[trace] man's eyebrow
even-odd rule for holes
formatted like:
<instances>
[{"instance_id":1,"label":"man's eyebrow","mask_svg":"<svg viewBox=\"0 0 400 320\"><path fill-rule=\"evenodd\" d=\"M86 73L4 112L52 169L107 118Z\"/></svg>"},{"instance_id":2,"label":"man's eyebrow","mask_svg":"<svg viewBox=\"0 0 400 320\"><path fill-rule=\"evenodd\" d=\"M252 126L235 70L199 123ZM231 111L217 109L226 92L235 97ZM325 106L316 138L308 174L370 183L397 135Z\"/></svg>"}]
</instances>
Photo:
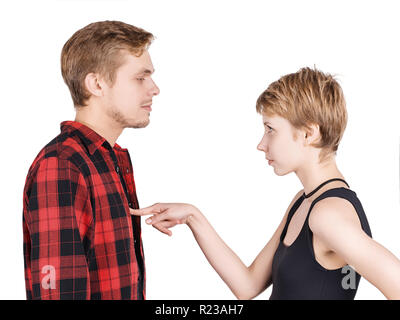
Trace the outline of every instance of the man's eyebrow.
<instances>
[{"instance_id":1,"label":"man's eyebrow","mask_svg":"<svg viewBox=\"0 0 400 320\"><path fill-rule=\"evenodd\" d=\"M266 122L265 120L264 125L270 124L269 125L271 124L267 121Z\"/></svg>"},{"instance_id":2,"label":"man's eyebrow","mask_svg":"<svg viewBox=\"0 0 400 320\"><path fill-rule=\"evenodd\" d=\"M142 74L148 74L152 75L150 74L154 73L155 70L153 69L154 70L147 69L143 69L141 70L136 73L137 75Z\"/></svg>"}]
</instances>

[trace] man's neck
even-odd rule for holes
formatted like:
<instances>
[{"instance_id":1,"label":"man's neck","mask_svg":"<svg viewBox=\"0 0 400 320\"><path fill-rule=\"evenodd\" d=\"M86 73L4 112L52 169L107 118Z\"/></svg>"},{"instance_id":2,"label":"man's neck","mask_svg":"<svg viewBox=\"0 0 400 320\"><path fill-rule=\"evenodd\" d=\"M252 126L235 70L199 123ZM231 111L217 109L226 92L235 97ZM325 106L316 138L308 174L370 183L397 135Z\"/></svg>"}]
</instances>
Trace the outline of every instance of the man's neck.
<instances>
[{"instance_id":1,"label":"man's neck","mask_svg":"<svg viewBox=\"0 0 400 320\"><path fill-rule=\"evenodd\" d=\"M122 134L123 129L115 124L110 118L104 115L99 115L93 112L88 107L84 107L79 110L77 108L75 120L76 121L83 124L88 127L107 140L109 144L113 147L118 138Z\"/></svg>"}]
</instances>

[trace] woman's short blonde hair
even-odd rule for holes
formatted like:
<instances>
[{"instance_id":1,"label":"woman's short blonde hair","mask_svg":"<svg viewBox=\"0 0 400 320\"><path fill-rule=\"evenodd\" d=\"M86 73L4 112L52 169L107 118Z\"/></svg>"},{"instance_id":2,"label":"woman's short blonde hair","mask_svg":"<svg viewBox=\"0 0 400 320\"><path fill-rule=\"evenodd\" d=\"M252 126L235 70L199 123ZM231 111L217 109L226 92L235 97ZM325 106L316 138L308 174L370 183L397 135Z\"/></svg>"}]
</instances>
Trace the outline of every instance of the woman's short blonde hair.
<instances>
[{"instance_id":1,"label":"woman's short blonde hair","mask_svg":"<svg viewBox=\"0 0 400 320\"><path fill-rule=\"evenodd\" d=\"M310 129L310 125L318 125L320 131L321 139L312 145L321 149L320 156L320 161L324 160L329 156L336 153L347 123L347 115L345 99L341 87L332 75L324 73L316 69L302 68L298 72L286 75L271 84L257 99L256 108L259 113L268 116L278 115L288 120L296 129Z\"/></svg>"}]
</instances>

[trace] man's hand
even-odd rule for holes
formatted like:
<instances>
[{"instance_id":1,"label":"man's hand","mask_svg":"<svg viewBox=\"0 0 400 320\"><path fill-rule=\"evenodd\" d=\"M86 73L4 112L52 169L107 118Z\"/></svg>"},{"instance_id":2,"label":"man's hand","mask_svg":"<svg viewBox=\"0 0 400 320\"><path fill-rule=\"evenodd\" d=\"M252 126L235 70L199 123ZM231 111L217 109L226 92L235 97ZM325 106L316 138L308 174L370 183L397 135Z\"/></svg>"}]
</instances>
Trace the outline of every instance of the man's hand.
<instances>
[{"instance_id":1,"label":"man's hand","mask_svg":"<svg viewBox=\"0 0 400 320\"><path fill-rule=\"evenodd\" d=\"M154 215L146 220L146 223L151 225L157 229L161 232L171 236L172 232L168 229L173 227L178 224L186 224L191 215L197 214L198 209L190 204L178 203L156 203L154 205L140 209L130 209L130 213L137 216Z\"/></svg>"}]
</instances>

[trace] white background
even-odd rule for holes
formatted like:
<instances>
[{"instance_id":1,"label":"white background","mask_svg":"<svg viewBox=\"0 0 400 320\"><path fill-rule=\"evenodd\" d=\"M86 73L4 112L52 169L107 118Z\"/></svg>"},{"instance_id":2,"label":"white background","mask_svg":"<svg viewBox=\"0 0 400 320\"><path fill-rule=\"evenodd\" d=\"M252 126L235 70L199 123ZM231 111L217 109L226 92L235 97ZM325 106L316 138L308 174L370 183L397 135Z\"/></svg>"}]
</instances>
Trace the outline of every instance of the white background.
<instances>
[{"instance_id":1,"label":"white background","mask_svg":"<svg viewBox=\"0 0 400 320\"><path fill-rule=\"evenodd\" d=\"M1 158L0 287L0 299L25 299L22 223L22 193L27 172L33 160L42 147L59 133L59 122L74 119L74 111L69 92L61 77L59 60L62 46L74 32L92 22L103 20L120 20L146 29L157 37L150 49L155 69L154 79L162 91L154 100L150 126L145 129L125 130L117 142L130 150L141 207L158 202L189 202L200 208L227 244L235 251L245 264L249 265L273 234L292 198L302 187L294 173L283 177L276 176L256 147L263 133L261 118L255 111L255 101L269 83L304 66L314 66L326 72L337 74L346 96L349 116L348 126L338 152L337 163L344 176L363 204L375 239L400 258L399 223L399 89L400 55L398 34L400 26L398 1L148 1L15 1L0 1L1 41ZM209 265L186 225L175 227L172 239L143 223L143 235L147 272L147 299L235 299L233 294ZM362 278L356 299L385 299L381 292ZM255 299L269 299L270 288Z\"/></svg>"}]
</instances>

